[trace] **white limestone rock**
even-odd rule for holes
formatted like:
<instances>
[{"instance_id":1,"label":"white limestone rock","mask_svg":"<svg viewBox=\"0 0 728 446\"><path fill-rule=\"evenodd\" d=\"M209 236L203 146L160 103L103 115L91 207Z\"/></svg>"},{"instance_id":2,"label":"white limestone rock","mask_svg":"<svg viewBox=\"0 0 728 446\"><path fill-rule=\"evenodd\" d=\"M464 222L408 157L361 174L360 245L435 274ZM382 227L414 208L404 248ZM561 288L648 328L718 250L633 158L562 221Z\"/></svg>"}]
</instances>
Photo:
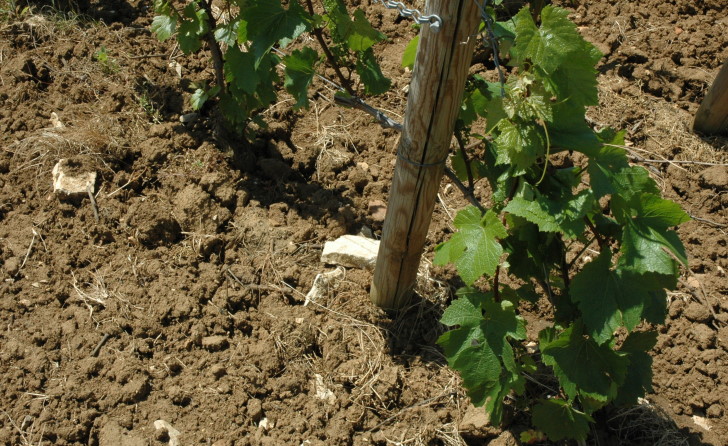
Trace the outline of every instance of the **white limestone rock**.
<instances>
[{"instance_id":1,"label":"white limestone rock","mask_svg":"<svg viewBox=\"0 0 728 446\"><path fill-rule=\"evenodd\" d=\"M52 170L54 193L62 198L78 198L87 197L89 193L89 186L93 194L97 177L97 172L81 171L78 166L66 159L60 159Z\"/></svg>"},{"instance_id":2,"label":"white limestone rock","mask_svg":"<svg viewBox=\"0 0 728 446\"><path fill-rule=\"evenodd\" d=\"M351 235L345 235L333 241L325 243L321 259L323 263L373 270L376 263L377 255L379 247L379 241L359 236Z\"/></svg>"}]
</instances>

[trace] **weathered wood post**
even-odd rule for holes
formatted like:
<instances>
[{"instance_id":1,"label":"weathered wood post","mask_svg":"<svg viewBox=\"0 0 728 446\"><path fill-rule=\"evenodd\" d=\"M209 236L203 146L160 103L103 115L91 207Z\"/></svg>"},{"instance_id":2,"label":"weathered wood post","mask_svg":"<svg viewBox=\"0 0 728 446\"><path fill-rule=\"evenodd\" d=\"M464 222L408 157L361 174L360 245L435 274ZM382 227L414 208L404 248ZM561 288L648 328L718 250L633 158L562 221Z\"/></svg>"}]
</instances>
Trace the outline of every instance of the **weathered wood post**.
<instances>
[{"instance_id":1,"label":"weathered wood post","mask_svg":"<svg viewBox=\"0 0 728 446\"><path fill-rule=\"evenodd\" d=\"M708 91L699 108L694 119L693 130L699 132L709 135L724 134L728 134L728 60L725 61L714 82Z\"/></svg>"},{"instance_id":2,"label":"weathered wood post","mask_svg":"<svg viewBox=\"0 0 728 446\"><path fill-rule=\"evenodd\" d=\"M476 31L481 17L475 0L429 0L426 14L436 14L444 20L438 33L427 26L422 27L406 110L404 126L398 145L396 163L371 292L371 299L378 306L390 309L401 308L410 297L417 275L418 268L451 141L477 36Z\"/></svg>"}]
</instances>

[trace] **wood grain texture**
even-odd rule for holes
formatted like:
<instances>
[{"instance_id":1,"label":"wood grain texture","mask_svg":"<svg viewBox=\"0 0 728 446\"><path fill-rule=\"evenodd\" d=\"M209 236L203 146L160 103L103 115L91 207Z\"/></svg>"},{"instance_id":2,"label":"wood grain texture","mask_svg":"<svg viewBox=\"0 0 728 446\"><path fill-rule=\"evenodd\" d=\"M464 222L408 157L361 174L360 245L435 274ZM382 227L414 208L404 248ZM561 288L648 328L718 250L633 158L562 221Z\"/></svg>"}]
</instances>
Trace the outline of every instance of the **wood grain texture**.
<instances>
[{"instance_id":1,"label":"wood grain texture","mask_svg":"<svg viewBox=\"0 0 728 446\"><path fill-rule=\"evenodd\" d=\"M430 0L426 14L437 14L444 20L440 32L434 33L428 25L422 28L407 104L404 127L398 146L399 157L396 164L371 291L371 299L378 306L391 309L401 308L409 300L415 281L440 182L444 171L443 161L447 158L470 64L474 49L477 27L480 20L476 3L471 0Z\"/></svg>"},{"instance_id":2,"label":"wood grain texture","mask_svg":"<svg viewBox=\"0 0 728 446\"><path fill-rule=\"evenodd\" d=\"M709 135L728 134L728 59L724 63L716 78L702 102L695 116L693 127L694 131Z\"/></svg>"}]
</instances>

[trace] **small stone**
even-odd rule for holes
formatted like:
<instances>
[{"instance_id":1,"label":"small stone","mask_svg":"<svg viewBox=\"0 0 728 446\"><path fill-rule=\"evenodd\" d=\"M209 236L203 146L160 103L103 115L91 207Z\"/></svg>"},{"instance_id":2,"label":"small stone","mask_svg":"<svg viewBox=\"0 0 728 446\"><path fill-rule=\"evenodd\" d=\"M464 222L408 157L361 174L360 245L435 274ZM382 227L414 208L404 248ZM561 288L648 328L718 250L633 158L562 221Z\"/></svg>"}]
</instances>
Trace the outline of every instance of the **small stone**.
<instances>
[{"instance_id":1,"label":"small stone","mask_svg":"<svg viewBox=\"0 0 728 446\"><path fill-rule=\"evenodd\" d=\"M711 314L709 310L703 304L696 302L692 302L685 308L684 313L685 316L688 320L696 322L706 322L711 319Z\"/></svg>"},{"instance_id":2,"label":"small stone","mask_svg":"<svg viewBox=\"0 0 728 446\"><path fill-rule=\"evenodd\" d=\"M199 115L198 113L189 113L181 115L180 118L180 122L184 124L188 124L193 123L198 119Z\"/></svg>"},{"instance_id":3,"label":"small stone","mask_svg":"<svg viewBox=\"0 0 728 446\"><path fill-rule=\"evenodd\" d=\"M706 418L697 415L693 415L692 418L693 422L698 426L707 431L711 431L712 427Z\"/></svg>"},{"instance_id":4,"label":"small stone","mask_svg":"<svg viewBox=\"0 0 728 446\"><path fill-rule=\"evenodd\" d=\"M67 159L60 159L52 170L54 193L62 198L82 198L88 196L89 186L91 190L93 194L97 176L96 172L89 172L79 171L80 165Z\"/></svg>"},{"instance_id":5,"label":"small stone","mask_svg":"<svg viewBox=\"0 0 728 446\"><path fill-rule=\"evenodd\" d=\"M723 414L723 409L721 405L719 404L713 404L707 409L706 413L707 417L712 418L720 418Z\"/></svg>"},{"instance_id":6,"label":"small stone","mask_svg":"<svg viewBox=\"0 0 728 446\"><path fill-rule=\"evenodd\" d=\"M201 343L204 348L210 351L219 351L224 349L228 347L229 343L227 337L219 335L211 336L203 337Z\"/></svg>"},{"instance_id":7,"label":"small stone","mask_svg":"<svg viewBox=\"0 0 728 446\"><path fill-rule=\"evenodd\" d=\"M57 114L58 113L52 112L50 115L50 119L51 123L54 128L65 128L65 126Z\"/></svg>"},{"instance_id":8,"label":"small stone","mask_svg":"<svg viewBox=\"0 0 728 446\"><path fill-rule=\"evenodd\" d=\"M156 430L166 431L167 435L169 439L168 444L170 446L179 446L180 442L179 438L181 434L181 432L175 428L168 422L164 420L159 419L154 422L154 426Z\"/></svg>"},{"instance_id":9,"label":"small stone","mask_svg":"<svg viewBox=\"0 0 728 446\"><path fill-rule=\"evenodd\" d=\"M315 278L311 290L306 294L304 305L305 306L313 302L315 303L321 301L328 293L330 285L335 282L344 278L345 272L343 268L338 268L335 270L318 274Z\"/></svg>"},{"instance_id":10,"label":"small stone","mask_svg":"<svg viewBox=\"0 0 728 446\"><path fill-rule=\"evenodd\" d=\"M335 394L326 386L323 377L319 374L315 374L315 386L316 398L323 400L327 402L331 405L335 404L336 398Z\"/></svg>"},{"instance_id":11,"label":"small stone","mask_svg":"<svg viewBox=\"0 0 728 446\"><path fill-rule=\"evenodd\" d=\"M351 235L345 235L334 241L325 243L321 259L323 263L366 269L373 269L375 265L380 241L369 239L364 237Z\"/></svg>"}]
</instances>

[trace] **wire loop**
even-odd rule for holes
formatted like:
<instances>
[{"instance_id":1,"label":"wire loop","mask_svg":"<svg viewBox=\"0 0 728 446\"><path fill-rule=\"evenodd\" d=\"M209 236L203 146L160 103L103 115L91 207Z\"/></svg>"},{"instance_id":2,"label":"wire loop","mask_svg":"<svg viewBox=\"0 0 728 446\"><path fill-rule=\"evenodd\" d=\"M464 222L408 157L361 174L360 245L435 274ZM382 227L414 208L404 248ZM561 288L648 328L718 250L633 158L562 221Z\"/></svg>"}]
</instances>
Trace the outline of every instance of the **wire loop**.
<instances>
[{"instance_id":1,"label":"wire loop","mask_svg":"<svg viewBox=\"0 0 728 446\"><path fill-rule=\"evenodd\" d=\"M439 16L434 14L428 15L423 15L418 9L409 8L402 2L390 0L373 0L382 4L387 8L398 10L399 14L404 17L411 18L417 23L430 25L433 32L438 32L442 25L442 20Z\"/></svg>"}]
</instances>

